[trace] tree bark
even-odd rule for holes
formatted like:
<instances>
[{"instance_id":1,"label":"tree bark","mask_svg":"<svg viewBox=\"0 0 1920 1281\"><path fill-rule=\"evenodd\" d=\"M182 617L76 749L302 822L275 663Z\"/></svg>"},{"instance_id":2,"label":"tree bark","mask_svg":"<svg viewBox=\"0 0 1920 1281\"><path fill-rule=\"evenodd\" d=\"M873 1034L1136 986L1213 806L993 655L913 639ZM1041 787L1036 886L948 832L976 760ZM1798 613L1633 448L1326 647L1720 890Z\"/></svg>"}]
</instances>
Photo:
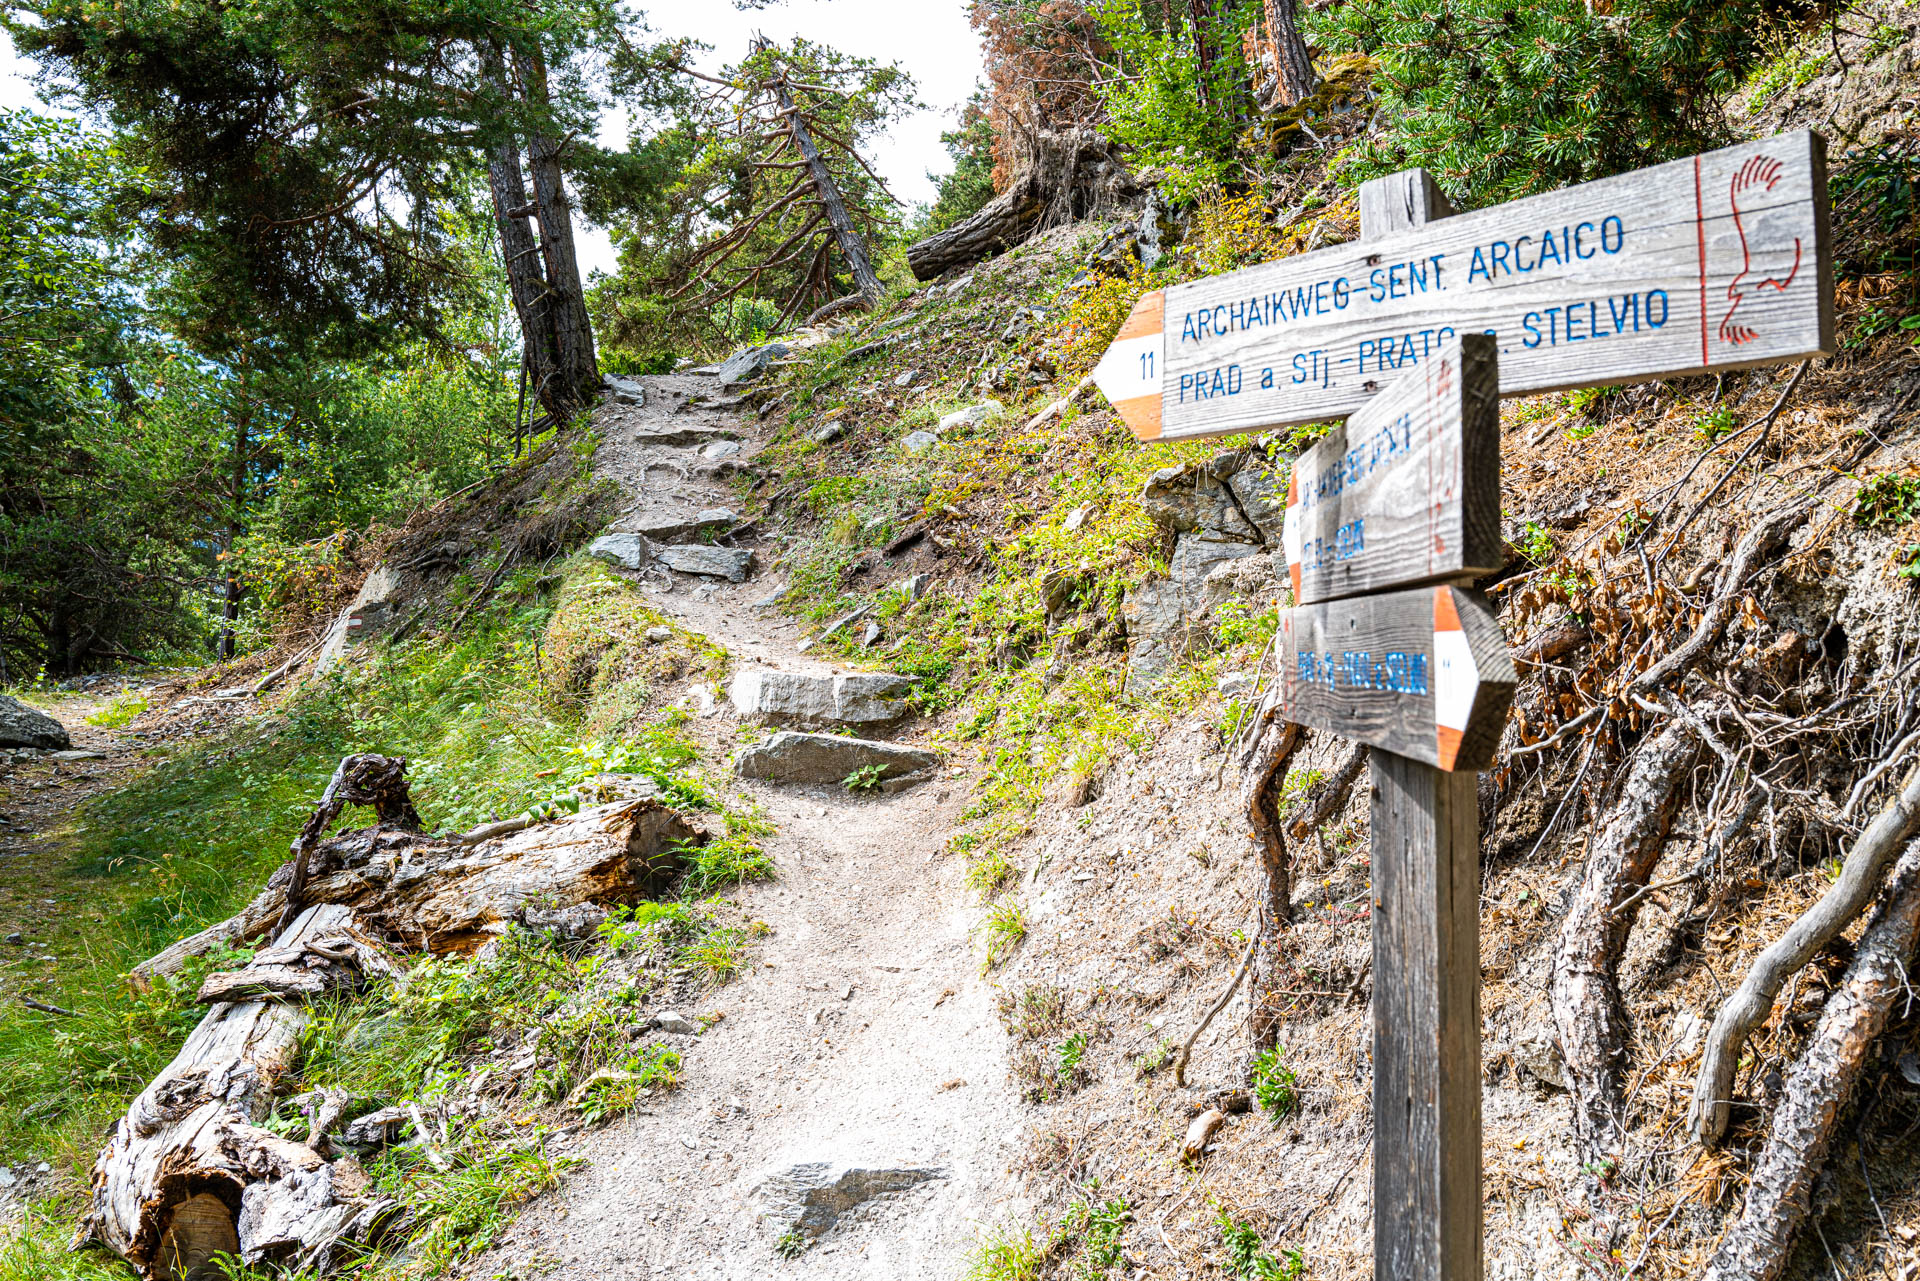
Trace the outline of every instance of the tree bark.
<instances>
[{"instance_id":1,"label":"tree bark","mask_svg":"<svg viewBox=\"0 0 1920 1281\"><path fill-rule=\"evenodd\" d=\"M1701 747L1698 739L1686 725L1675 720L1645 741L1632 760L1620 792L1595 834L1582 880L1563 921L1555 949L1551 987L1551 1007L1564 1054L1573 1102L1573 1129L1580 1160L1591 1172L1617 1167L1624 1153L1625 1137L1621 1078L1626 1054L1626 1023L1615 972L1636 912L1615 910L1627 892L1645 885L1665 843L1667 831L1685 792L1682 785Z\"/></svg>"},{"instance_id":2,"label":"tree bark","mask_svg":"<svg viewBox=\"0 0 1920 1281\"><path fill-rule=\"evenodd\" d=\"M1045 227L1113 210L1141 193L1138 185L1094 130L1087 129L1037 135L1032 161L1001 194L974 215L909 247L907 260L916 279L926 281L1014 246Z\"/></svg>"},{"instance_id":3,"label":"tree bark","mask_svg":"<svg viewBox=\"0 0 1920 1281\"><path fill-rule=\"evenodd\" d=\"M533 386L535 400L557 421L560 417L549 397L563 382L549 289L541 256L542 246L532 229L533 205L528 196L518 141L510 135L501 137L488 155L488 179L511 297L522 334L524 365ZM499 46L489 44L480 50L485 77L503 104L511 102L513 94Z\"/></svg>"},{"instance_id":4,"label":"tree bark","mask_svg":"<svg viewBox=\"0 0 1920 1281\"><path fill-rule=\"evenodd\" d=\"M1832 1138L1897 997L1909 990L1908 968L1920 933L1920 841L1906 846L1880 908L1865 930L1839 987L1829 996L1808 1048L1787 1079L1764 1147L1754 1167L1741 1217L1722 1239L1705 1273L1705 1281L1776 1281L1786 1269L1792 1245L1809 1212L1813 1185L1823 1169Z\"/></svg>"},{"instance_id":5,"label":"tree bark","mask_svg":"<svg viewBox=\"0 0 1920 1281\"><path fill-rule=\"evenodd\" d=\"M1261 107L1270 111L1299 104L1311 97L1318 87L1309 52L1300 30L1295 0L1265 0L1265 23L1267 30L1267 51L1273 62L1273 77Z\"/></svg>"},{"instance_id":6,"label":"tree bark","mask_svg":"<svg viewBox=\"0 0 1920 1281\"><path fill-rule=\"evenodd\" d=\"M153 1281L181 1281L218 1252L326 1271L347 1244L372 1244L391 1224L398 1206L373 1196L355 1159L328 1160L320 1151L261 1130L280 1081L292 1070L308 1001L393 969L386 947L395 943L431 952L468 951L498 934L526 910L637 901L665 890L680 870L683 849L706 836L658 801L640 798L471 844L381 824L312 843L298 911L243 970L208 975L198 997L213 1007L168 1068L134 1102L95 1163L91 1204L83 1228ZM194 937L247 943L281 915L294 880L295 857L274 874L265 891L238 918ZM149 976L179 966L194 940L189 940L141 967ZM346 765L389 758L349 757L328 793L336 800L360 774ZM338 807L324 801L315 813L322 829L337 817ZM404 794L387 793L388 806L404 805Z\"/></svg>"},{"instance_id":7,"label":"tree bark","mask_svg":"<svg viewBox=\"0 0 1920 1281\"><path fill-rule=\"evenodd\" d=\"M564 183L561 143L536 124L527 129L529 168L533 177L552 323L557 348L559 388L550 411L563 423L591 403L600 385L591 321L585 301L573 235L572 204ZM524 95L537 112L549 109L547 70L540 52L516 49L514 53Z\"/></svg>"},{"instance_id":8,"label":"tree bark","mask_svg":"<svg viewBox=\"0 0 1920 1281\"><path fill-rule=\"evenodd\" d=\"M82 1228L154 1281L183 1281L223 1252L252 1263L275 1258L324 1269L340 1243L373 1244L399 1207L371 1194L365 1174L354 1159L329 1164L317 1151L259 1128L272 1108L277 1084L294 1067L307 1014L304 1005L267 1000L216 1004L175 1057L114 1125L92 1171L91 1204ZM277 948L297 955L310 947L349 950L371 968L383 966L378 945L356 927L351 908L325 903L306 910L274 940Z\"/></svg>"}]
</instances>

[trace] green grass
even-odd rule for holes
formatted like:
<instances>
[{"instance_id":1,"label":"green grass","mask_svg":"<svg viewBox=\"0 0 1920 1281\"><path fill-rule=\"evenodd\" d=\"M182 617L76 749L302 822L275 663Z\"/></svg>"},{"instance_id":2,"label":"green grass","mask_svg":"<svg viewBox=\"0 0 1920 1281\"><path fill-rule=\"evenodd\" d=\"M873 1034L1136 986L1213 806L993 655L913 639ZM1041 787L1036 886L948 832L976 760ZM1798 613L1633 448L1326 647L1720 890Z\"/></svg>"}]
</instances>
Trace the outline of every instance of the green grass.
<instances>
[{"instance_id":1,"label":"green grass","mask_svg":"<svg viewBox=\"0 0 1920 1281\"><path fill-rule=\"evenodd\" d=\"M148 702L144 693L128 691L116 695L106 706L86 718L88 724L106 728L121 728L147 710Z\"/></svg>"},{"instance_id":2,"label":"green grass","mask_svg":"<svg viewBox=\"0 0 1920 1281\"><path fill-rule=\"evenodd\" d=\"M1015 901L1005 900L990 906L980 927L985 943L983 973L997 967L1024 939L1029 929L1023 908Z\"/></svg>"},{"instance_id":3,"label":"green grass","mask_svg":"<svg viewBox=\"0 0 1920 1281\"><path fill-rule=\"evenodd\" d=\"M1251 1281L1299 1281L1307 1275L1303 1253L1296 1249L1286 1249L1284 1261L1276 1258L1266 1249L1259 1233L1248 1223L1239 1220L1223 1207L1216 1214L1228 1270L1231 1275Z\"/></svg>"},{"instance_id":4,"label":"green grass","mask_svg":"<svg viewBox=\"0 0 1920 1281\"><path fill-rule=\"evenodd\" d=\"M1035 1242L1031 1231L1014 1232L1010 1229L992 1229L976 1243L964 1277L966 1281L1037 1281L1048 1258L1047 1246Z\"/></svg>"},{"instance_id":5,"label":"green grass","mask_svg":"<svg viewBox=\"0 0 1920 1281\"><path fill-rule=\"evenodd\" d=\"M681 922L666 963L720 983L746 965L752 932L723 922L723 904L697 896L773 873L756 839L772 829L760 815L725 806L679 716L660 707L659 690L681 676L723 674L725 655L692 637L649 646L643 634L662 620L632 587L590 561L561 564L558 580L530 578L470 618L457 640L426 636L380 651L310 687L280 711L168 756L128 786L85 807L53 856L0 863L0 912L35 913L52 961L12 960L0 974L0 986L76 1011L63 1019L0 1002L0 1160L52 1160L82 1187L102 1130L165 1064L204 1012L191 998L206 970L240 963L245 953L209 957L147 993L130 992L120 977L137 962L244 905L279 864L341 756L365 750L407 756L415 800L430 830L461 829L499 817L578 806L572 786L604 771L652 778L670 805L718 813L724 830L709 845L688 851L687 903L643 905ZM435 1098L493 1036L539 1024L554 1062L533 1092L554 1103L594 1070L638 1055L636 989L605 983L596 957L574 957L536 940L503 946L496 962L425 961L403 995L378 990L353 1006L315 1007L307 1035L309 1081L342 1082L359 1098ZM456 1131L451 1170L412 1167L396 1155L373 1171L421 1215L408 1268L477 1247L520 1200L559 1176L533 1137ZM0 1241L0 1279L102 1273L98 1254L67 1260L37 1228ZM670 1072L663 1060L649 1067L655 1086ZM54 1203L45 1224L74 1208Z\"/></svg>"}]
</instances>

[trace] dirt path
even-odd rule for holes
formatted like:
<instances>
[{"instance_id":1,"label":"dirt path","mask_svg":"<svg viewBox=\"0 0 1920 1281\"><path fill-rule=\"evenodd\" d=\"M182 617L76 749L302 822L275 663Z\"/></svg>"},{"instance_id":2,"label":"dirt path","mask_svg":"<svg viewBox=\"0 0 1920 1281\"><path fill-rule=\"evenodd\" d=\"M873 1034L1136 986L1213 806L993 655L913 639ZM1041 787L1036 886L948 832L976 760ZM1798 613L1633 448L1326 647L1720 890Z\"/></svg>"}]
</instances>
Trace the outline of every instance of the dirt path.
<instances>
[{"instance_id":1,"label":"dirt path","mask_svg":"<svg viewBox=\"0 0 1920 1281\"><path fill-rule=\"evenodd\" d=\"M501 1246L476 1261L471 1276L591 1278L954 1278L980 1224L1018 1215L1007 1173L1018 1143L1020 1108L1009 1084L992 988L981 979L969 931L975 915L954 861L935 859L963 802L961 786L943 778L893 797L860 797L836 787L750 786L780 831L771 843L779 878L737 895L747 912L772 926L752 973L715 992L697 1013L725 1015L688 1055L684 1087L652 1108L582 1137L568 1153L586 1161L560 1192L529 1207ZM736 430L748 458L761 435L754 422L684 405L690 396L715 394L710 378L646 378L647 406L602 411L599 466L634 498L617 531L660 512L728 506L733 496L695 447L635 442L634 436L688 423ZM849 1210L806 1254L783 1260L754 1192L769 1173L812 1162L868 1167L932 1166L941 1177ZM832 664L795 653L798 629L754 605L779 583L762 565L751 582L736 585L682 577L650 583L658 605L746 661L795 670L828 670Z\"/></svg>"}]
</instances>

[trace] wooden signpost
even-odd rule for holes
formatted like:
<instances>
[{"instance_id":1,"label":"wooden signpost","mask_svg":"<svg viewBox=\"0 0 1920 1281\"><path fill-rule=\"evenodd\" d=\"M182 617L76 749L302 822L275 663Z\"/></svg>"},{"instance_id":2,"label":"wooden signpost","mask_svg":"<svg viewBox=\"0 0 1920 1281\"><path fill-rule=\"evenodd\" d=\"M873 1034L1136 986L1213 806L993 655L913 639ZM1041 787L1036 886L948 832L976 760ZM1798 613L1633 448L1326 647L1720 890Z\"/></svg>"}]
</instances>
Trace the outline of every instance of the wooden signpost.
<instances>
[{"instance_id":1,"label":"wooden signpost","mask_svg":"<svg viewBox=\"0 0 1920 1281\"><path fill-rule=\"evenodd\" d=\"M1372 745L1375 1276L1393 1281L1478 1281L1482 1274L1477 770L1491 766L1517 677L1492 609L1468 584L1499 567L1499 396L1683 375L1832 354L1834 325L1823 143L1819 136L1803 131L1457 216L1423 170L1363 184L1360 241L1147 294L1097 367L1095 380L1142 441L1187 439L1346 418L1292 466L1283 541L1295 601L1276 632L1278 708L1288 720Z\"/></svg>"}]
</instances>

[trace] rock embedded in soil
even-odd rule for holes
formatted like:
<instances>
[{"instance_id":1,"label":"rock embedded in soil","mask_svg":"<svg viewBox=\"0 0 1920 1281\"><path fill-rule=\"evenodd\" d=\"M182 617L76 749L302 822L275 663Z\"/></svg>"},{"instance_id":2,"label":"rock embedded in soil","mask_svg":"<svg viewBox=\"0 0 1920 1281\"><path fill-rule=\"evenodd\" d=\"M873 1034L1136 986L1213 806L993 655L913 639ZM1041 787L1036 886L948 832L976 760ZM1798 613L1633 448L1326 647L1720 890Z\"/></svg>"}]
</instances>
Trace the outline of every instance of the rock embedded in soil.
<instances>
[{"instance_id":1,"label":"rock embedded in soil","mask_svg":"<svg viewBox=\"0 0 1920 1281\"><path fill-rule=\"evenodd\" d=\"M787 345L778 342L759 347L745 348L735 353L716 367L710 367L717 375L721 386L725 388L755 379L765 372L772 361L786 356L790 351Z\"/></svg>"},{"instance_id":2,"label":"rock embedded in soil","mask_svg":"<svg viewBox=\"0 0 1920 1281\"><path fill-rule=\"evenodd\" d=\"M911 679L887 673L804 674L749 668L736 673L729 687L729 699L742 716L779 725L809 727L833 724L856 725L893 723L905 716L909 709L899 700L911 686Z\"/></svg>"},{"instance_id":3,"label":"rock embedded in soil","mask_svg":"<svg viewBox=\"0 0 1920 1281\"><path fill-rule=\"evenodd\" d=\"M646 398L644 386L635 379L609 375L602 379L612 399L619 403L644 407Z\"/></svg>"},{"instance_id":4,"label":"rock embedded in soil","mask_svg":"<svg viewBox=\"0 0 1920 1281\"><path fill-rule=\"evenodd\" d=\"M650 541L642 535L630 533L614 533L597 538L588 548L588 555L633 570L639 570L646 565L650 557Z\"/></svg>"},{"instance_id":5,"label":"rock embedded in soil","mask_svg":"<svg viewBox=\"0 0 1920 1281\"><path fill-rule=\"evenodd\" d=\"M64 726L54 718L4 695L0 695L0 746L63 750L71 747L70 736Z\"/></svg>"},{"instance_id":6,"label":"rock embedded in soil","mask_svg":"<svg viewBox=\"0 0 1920 1281\"><path fill-rule=\"evenodd\" d=\"M653 1026L656 1030L671 1034L684 1035L697 1035L701 1029L695 1022L674 1011L664 1011L652 1019Z\"/></svg>"},{"instance_id":7,"label":"rock embedded in soil","mask_svg":"<svg viewBox=\"0 0 1920 1281\"><path fill-rule=\"evenodd\" d=\"M683 511L651 513L628 522L631 531L655 542L665 542L711 529L722 529L739 523L739 514L726 508L712 508L689 515Z\"/></svg>"},{"instance_id":8,"label":"rock embedded in soil","mask_svg":"<svg viewBox=\"0 0 1920 1281\"><path fill-rule=\"evenodd\" d=\"M911 432L901 440L902 446L909 453L921 453L939 443L937 435L923 430Z\"/></svg>"},{"instance_id":9,"label":"rock embedded in soil","mask_svg":"<svg viewBox=\"0 0 1920 1281\"><path fill-rule=\"evenodd\" d=\"M746 549L698 545L681 545L654 548L654 559L669 569L685 574L724 578L733 582L744 582L751 572L752 552Z\"/></svg>"},{"instance_id":10,"label":"rock embedded in soil","mask_svg":"<svg viewBox=\"0 0 1920 1281\"><path fill-rule=\"evenodd\" d=\"M994 399L988 399L943 416L934 429L939 435L951 430L982 424L1006 412L1003 403Z\"/></svg>"},{"instance_id":11,"label":"rock embedded in soil","mask_svg":"<svg viewBox=\"0 0 1920 1281\"><path fill-rule=\"evenodd\" d=\"M649 428L636 431L633 438L635 442L644 445L677 447L710 445L715 442L736 440L737 433L728 429L691 425Z\"/></svg>"},{"instance_id":12,"label":"rock embedded in soil","mask_svg":"<svg viewBox=\"0 0 1920 1281\"><path fill-rule=\"evenodd\" d=\"M842 737L838 735L781 731L766 742L743 749L736 762L736 772L744 778L794 783L841 783L859 769L879 765L881 780L927 770L940 762L938 754L890 743Z\"/></svg>"},{"instance_id":13,"label":"rock embedded in soil","mask_svg":"<svg viewBox=\"0 0 1920 1281\"><path fill-rule=\"evenodd\" d=\"M762 1217L770 1221L778 1233L795 1232L817 1239L834 1226L840 1216L869 1200L947 1176L943 1168L919 1166L879 1167L845 1166L827 1162L800 1163L768 1175L755 1187L753 1195L762 1204Z\"/></svg>"}]
</instances>

